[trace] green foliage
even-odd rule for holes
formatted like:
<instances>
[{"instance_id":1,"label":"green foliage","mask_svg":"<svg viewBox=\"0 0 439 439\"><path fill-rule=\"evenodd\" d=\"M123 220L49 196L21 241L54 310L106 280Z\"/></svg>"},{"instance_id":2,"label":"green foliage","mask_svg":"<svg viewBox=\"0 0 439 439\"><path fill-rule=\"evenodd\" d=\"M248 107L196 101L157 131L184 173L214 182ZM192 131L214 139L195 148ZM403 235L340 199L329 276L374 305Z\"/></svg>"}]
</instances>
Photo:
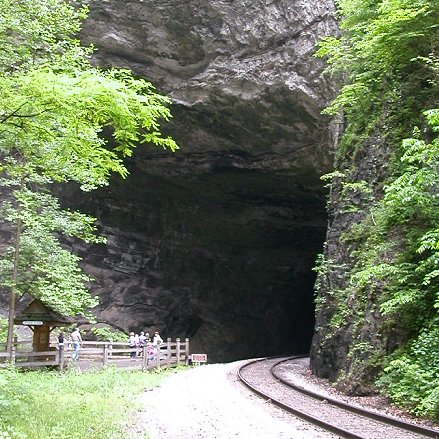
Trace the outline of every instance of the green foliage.
<instances>
[{"instance_id":1,"label":"green foliage","mask_svg":"<svg viewBox=\"0 0 439 439\"><path fill-rule=\"evenodd\" d=\"M171 117L168 107L169 99L154 92L152 85L141 79L136 79L127 71L102 72L91 67L81 72L57 73L46 66L20 74L0 76L0 150L5 156L2 168L17 180L24 175L38 174L57 182L70 181L78 182L83 190L90 190L108 183L109 176L115 172L126 178L127 171L122 162L122 158L130 155L137 144L148 142L173 150L178 147L171 138L161 136L159 129L160 118L167 120ZM102 136L102 131L106 126L111 128L114 147L109 149L107 139Z\"/></svg>"},{"instance_id":2,"label":"green foliage","mask_svg":"<svg viewBox=\"0 0 439 439\"><path fill-rule=\"evenodd\" d=\"M74 370L65 373L49 372L20 372L16 370L0 370L0 438L9 439L41 438L62 439L66 438L79 439L87 438L94 439L115 439L132 437L130 432L131 420L139 404L136 400L138 394L146 389L159 385L170 372L166 371L159 374L150 374L144 372L107 368L97 371L78 373Z\"/></svg>"},{"instance_id":3,"label":"green foliage","mask_svg":"<svg viewBox=\"0 0 439 439\"><path fill-rule=\"evenodd\" d=\"M340 38L328 37L322 40L316 56L326 57L328 64L327 72L342 75L344 84L337 97L325 111L329 114L335 114L342 111L349 121L343 141L344 147L368 136L379 122L383 123L385 114L393 120L393 134L398 139L397 124L404 124L411 120L431 95L437 75L437 55L439 36L439 3L429 0L338 0L337 5L341 20L341 34Z\"/></svg>"},{"instance_id":4,"label":"green foliage","mask_svg":"<svg viewBox=\"0 0 439 439\"><path fill-rule=\"evenodd\" d=\"M338 207L340 211L344 213L360 211L364 205L367 205L374 200L373 192L367 181L363 180L355 181L349 175L349 171L342 172L337 170L319 177L322 181L326 181L325 187L332 189L336 185L341 189L339 194Z\"/></svg>"},{"instance_id":5,"label":"green foliage","mask_svg":"<svg viewBox=\"0 0 439 439\"><path fill-rule=\"evenodd\" d=\"M429 309L433 309L437 294L438 279L437 262L439 261L438 232L436 227L439 221L439 175L437 167L439 160L439 138L435 138L430 144L420 139L413 138L403 141L404 154L401 159L403 166L401 174L386 186L384 197L376 209L378 221L383 222L376 227L381 233L378 238L375 233L369 234L376 241L384 241L386 247L392 246L393 250L391 259L382 253L375 244L375 259L368 261L372 264L356 274L357 284L362 285L359 281L362 277L369 281L373 279L387 279L386 285L391 294L390 298L381 305L381 310L386 314L400 312L411 304L418 304L419 306L427 300L422 306L426 319L430 314ZM437 131L438 126L436 117L438 110L426 112L433 131Z\"/></svg>"},{"instance_id":6,"label":"green foliage","mask_svg":"<svg viewBox=\"0 0 439 439\"><path fill-rule=\"evenodd\" d=\"M315 264L312 270L316 273L316 282L315 289L318 291L322 285L323 280L326 275L328 271L328 265L323 253L322 254L318 254L316 260ZM320 298L317 296L315 300L317 310L319 310L321 305Z\"/></svg>"},{"instance_id":7,"label":"green foliage","mask_svg":"<svg viewBox=\"0 0 439 439\"><path fill-rule=\"evenodd\" d=\"M439 322L435 321L433 330L425 330L404 350L398 352L390 358L384 371L377 383L393 401L407 408L415 414L429 416L433 419L439 420L439 364L437 360L439 352Z\"/></svg>"},{"instance_id":8,"label":"green foliage","mask_svg":"<svg viewBox=\"0 0 439 439\"><path fill-rule=\"evenodd\" d=\"M439 89L439 2L428 0L337 0L341 30L340 37L326 37L319 45L317 56L327 58L327 72L342 81L340 93L324 113L331 114L342 113L345 123L345 131L337 152L340 168L330 175L333 208L354 218L355 222L341 237L341 248L352 266L345 272L343 280L328 287L327 302L336 305L335 311L327 314L327 324L342 324L346 308L351 310L349 333L352 339L352 348L348 356L352 360L351 366L360 359L374 367L380 363L376 354L364 359L354 347L364 341L361 337L375 325L373 335L368 335L379 356L385 355L388 347L404 341L415 345L419 337L430 337L437 328L439 273L438 267L439 215L439 148L437 134L439 130L439 112L436 108ZM388 174L387 185L361 162L366 157L373 164L375 147L382 157L389 157L389 163L380 163ZM394 368L384 381L397 401L397 393L410 395L410 380L399 380ZM411 407L418 414L432 414L427 407L430 393L413 389ZM416 364L419 373L427 372L427 364L416 360L417 351L400 351L393 357L397 365L398 357L407 364ZM355 371L345 370L340 376L347 380ZM407 139L413 126L417 126L411 138ZM427 119L426 125L422 118L422 112Z\"/></svg>"},{"instance_id":9,"label":"green foliage","mask_svg":"<svg viewBox=\"0 0 439 439\"><path fill-rule=\"evenodd\" d=\"M86 18L88 11L86 7L74 7L73 5L79 6L81 2L75 1L68 3L63 0L0 0L0 39L2 50L0 54L0 71L12 72L43 64L49 63L58 67L68 61L69 68L82 65L84 59L92 50L81 46L75 36L80 31L82 21Z\"/></svg>"},{"instance_id":10,"label":"green foliage","mask_svg":"<svg viewBox=\"0 0 439 439\"><path fill-rule=\"evenodd\" d=\"M5 343L7 339L7 328L8 324L7 323L7 319L1 318L0 316L0 343Z\"/></svg>"},{"instance_id":11,"label":"green foliage","mask_svg":"<svg viewBox=\"0 0 439 439\"><path fill-rule=\"evenodd\" d=\"M89 295L85 286L90 280L79 268L79 259L60 244L60 236L70 237L92 243L105 242L95 236L94 218L82 214L61 209L56 200L50 193L53 183L76 182L83 191L89 191L108 184L110 176L115 173L125 178L128 172L123 163L124 158L131 155L136 145L145 143L159 146L172 151L178 148L174 140L161 134L160 122L170 120L169 99L158 94L149 82L135 78L129 71L115 69L103 71L90 65L88 57L92 49L82 47L75 36L87 14L87 8L76 8L64 0L0 0L0 41L2 48L0 59L0 159L1 185L7 188L11 197L11 203L4 203L1 216L10 226L15 238L0 260L1 283L16 294L31 293L65 314L75 314L95 306L96 300Z\"/></svg>"},{"instance_id":12,"label":"green foliage","mask_svg":"<svg viewBox=\"0 0 439 439\"><path fill-rule=\"evenodd\" d=\"M330 273L336 273L334 272L343 273L346 269L345 264L340 264L333 260L325 258L325 254L318 254L315 265L312 270L317 273L315 287L317 291L327 284L326 276ZM329 301L337 311L337 316L333 315L333 319L329 324L333 327L339 327L338 323L346 316L341 315L346 311L346 307L343 305L343 301L339 300L340 292L339 290L330 290L326 292L326 297L318 296L315 297L315 301L316 311L319 311L327 306ZM337 321L337 323L333 322Z\"/></svg>"},{"instance_id":13,"label":"green foliage","mask_svg":"<svg viewBox=\"0 0 439 439\"><path fill-rule=\"evenodd\" d=\"M439 139L436 135L430 143L419 138L419 130L415 130L416 137L404 140L400 173L387 183L384 196L371 211L369 218L374 218L353 227L350 233L345 235L345 241L353 240L358 244L354 254L357 264L350 274L350 288L360 295L362 291L375 295L383 318L391 322L397 322L407 339L413 339L407 351L403 350L396 354L380 380L382 386L389 386L386 391L398 404L405 399L415 414L431 415L437 409L438 393L437 368L431 366L423 357L422 346L429 346L431 359L439 356L439 344L433 343L427 344L426 340L431 340L438 334L439 284L439 231L436 226L439 222ZM438 110L431 110L426 113L432 133L437 133L439 128ZM432 372L437 377L430 381Z\"/></svg>"},{"instance_id":14,"label":"green foliage","mask_svg":"<svg viewBox=\"0 0 439 439\"><path fill-rule=\"evenodd\" d=\"M112 329L104 327L91 327L91 331L96 337L98 341L108 341L110 340L116 342L126 342L128 338L128 335L122 331Z\"/></svg>"},{"instance_id":15,"label":"green foliage","mask_svg":"<svg viewBox=\"0 0 439 439\"><path fill-rule=\"evenodd\" d=\"M86 309L94 307L97 303L96 299L90 297L84 284L90 281L89 277L82 273L78 265L80 258L76 256L61 246L57 238L60 233L69 236L83 239L88 242L102 242L101 238L95 237L94 219L78 212L63 211L54 197L49 194L22 189L13 192L13 196L19 207L14 207L9 203L5 201L1 212L4 219L15 224L19 218L21 222L20 250L21 256L18 261L18 272L14 284L18 294L28 293L35 297L39 297L46 303L67 315L73 315ZM11 288L14 253L14 248L10 247L0 262L0 285Z\"/></svg>"}]
</instances>

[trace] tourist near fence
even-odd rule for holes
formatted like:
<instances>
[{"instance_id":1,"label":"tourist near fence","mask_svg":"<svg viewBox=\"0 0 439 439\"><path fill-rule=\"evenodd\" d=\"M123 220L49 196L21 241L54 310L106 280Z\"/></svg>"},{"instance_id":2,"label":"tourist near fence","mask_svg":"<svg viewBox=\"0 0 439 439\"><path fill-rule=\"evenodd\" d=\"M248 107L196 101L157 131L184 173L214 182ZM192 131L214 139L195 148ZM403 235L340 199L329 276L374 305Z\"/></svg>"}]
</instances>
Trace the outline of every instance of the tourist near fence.
<instances>
[{"instance_id":1,"label":"tourist near fence","mask_svg":"<svg viewBox=\"0 0 439 439\"><path fill-rule=\"evenodd\" d=\"M59 350L63 350L64 348L65 340L64 333L62 332L60 332L58 336L58 348Z\"/></svg>"},{"instance_id":2,"label":"tourist near fence","mask_svg":"<svg viewBox=\"0 0 439 439\"><path fill-rule=\"evenodd\" d=\"M71 337L73 348L72 358L74 361L78 361L79 351L82 344L82 337L79 331L79 328L74 328L76 329L72 332Z\"/></svg>"},{"instance_id":3,"label":"tourist near fence","mask_svg":"<svg viewBox=\"0 0 439 439\"><path fill-rule=\"evenodd\" d=\"M135 358L137 352L136 349L137 345L136 340L134 333L135 332L130 332L128 340L128 344L131 349L130 354L130 356L131 358Z\"/></svg>"},{"instance_id":4,"label":"tourist near fence","mask_svg":"<svg viewBox=\"0 0 439 439\"><path fill-rule=\"evenodd\" d=\"M6 351L6 343L0 343L0 367L6 367L11 366L31 368L38 367L55 366L61 370L74 364L81 368L96 367L110 365L118 367L138 367L144 370L189 363L190 351L189 338L182 341L178 338L173 341L169 338L155 347L150 342L148 346L135 348L135 352L142 354L131 359L132 350L126 342L98 341L82 341L80 353L77 360L73 361L73 340L64 340L64 349L59 349L58 341L51 343L49 351L39 352L31 352L32 341L14 341L12 354ZM153 348L152 355L149 355L149 348Z\"/></svg>"}]
</instances>

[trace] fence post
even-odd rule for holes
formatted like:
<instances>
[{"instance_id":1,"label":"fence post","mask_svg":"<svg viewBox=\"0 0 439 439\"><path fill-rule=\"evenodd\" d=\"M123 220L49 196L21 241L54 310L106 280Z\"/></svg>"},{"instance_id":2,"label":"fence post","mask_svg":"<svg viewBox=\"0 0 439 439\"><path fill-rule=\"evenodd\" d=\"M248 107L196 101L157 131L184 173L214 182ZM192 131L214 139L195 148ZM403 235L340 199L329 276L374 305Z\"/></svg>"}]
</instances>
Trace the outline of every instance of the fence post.
<instances>
[{"instance_id":1,"label":"fence post","mask_svg":"<svg viewBox=\"0 0 439 439\"><path fill-rule=\"evenodd\" d=\"M64 370L64 348L62 347L61 346L58 352L59 364L59 370L62 371Z\"/></svg>"},{"instance_id":2,"label":"fence post","mask_svg":"<svg viewBox=\"0 0 439 439\"><path fill-rule=\"evenodd\" d=\"M156 364L158 369L160 369L160 365L161 349L161 343L157 343L156 348Z\"/></svg>"},{"instance_id":3,"label":"fence post","mask_svg":"<svg viewBox=\"0 0 439 439\"><path fill-rule=\"evenodd\" d=\"M171 354L172 356L171 349L171 338L167 338L167 365L169 366L171 363Z\"/></svg>"},{"instance_id":4,"label":"fence post","mask_svg":"<svg viewBox=\"0 0 439 439\"><path fill-rule=\"evenodd\" d=\"M12 347L10 359L11 365L15 365L16 353L16 347L13 343Z\"/></svg>"},{"instance_id":5,"label":"fence post","mask_svg":"<svg viewBox=\"0 0 439 439\"><path fill-rule=\"evenodd\" d=\"M108 347L109 347L107 343L106 342L103 346L103 366L106 366L108 362Z\"/></svg>"},{"instance_id":6,"label":"fence post","mask_svg":"<svg viewBox=\"0 0 439 439\"><path fill-rule=\"evenodd\" d=\"M176 338L176 360L178 366L180 363L180 338Z\"/></svg>"},{"instance_id":7,"label":"fence post","mask_svg":"<svg viewBox=\"0 0 439 439\"><path fill-rule=\"evenodd\" d=\"M189 363L190 350L189 349L189 338L186 338L185 341L185 365L188 365Z\"/></svg>"},{"instance_id":8,"label":"fence post","mask_svg":"<svg viewBox=\"0 0 439 439\"><path fill-rule=\"evenodd\" d=\"M148 360L147 347L145 344L142 348L142 371L146 370L148 365Z\"/></svg>"}]
</instances>

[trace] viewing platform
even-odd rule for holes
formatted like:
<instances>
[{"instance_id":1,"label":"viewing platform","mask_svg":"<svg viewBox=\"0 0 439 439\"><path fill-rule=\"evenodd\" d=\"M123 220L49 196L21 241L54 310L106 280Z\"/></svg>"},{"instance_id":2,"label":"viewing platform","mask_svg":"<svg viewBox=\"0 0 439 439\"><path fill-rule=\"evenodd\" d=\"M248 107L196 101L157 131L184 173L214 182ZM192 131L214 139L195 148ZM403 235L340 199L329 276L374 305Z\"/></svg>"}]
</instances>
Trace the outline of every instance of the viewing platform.
<instances>
[{"instance_id":1,"label":"viewing platform","mask_svg":"<svg viewBox=\"0 0 439 439\"><path fill-rule=\"evenodd\" d=\"M6 352L6 343L0 343L0 367L18 367L31 369L45 367L54 367L61 370L72 367L87 368L97 368L107 366L126 367L135 367L143 370L180 365L188 365L190 357L190 347L188 337L183 342L177 337L174 342L169 338L159 345L132 348L123 342L101 341L83 341L78 360L74 361L72 357L73 350L71 341L66 341L63 349L59 349L56 343L51 343L49 351L37 352L32 352L32 340L14 342L12 353Z\"/></svg>"}]
</instances>

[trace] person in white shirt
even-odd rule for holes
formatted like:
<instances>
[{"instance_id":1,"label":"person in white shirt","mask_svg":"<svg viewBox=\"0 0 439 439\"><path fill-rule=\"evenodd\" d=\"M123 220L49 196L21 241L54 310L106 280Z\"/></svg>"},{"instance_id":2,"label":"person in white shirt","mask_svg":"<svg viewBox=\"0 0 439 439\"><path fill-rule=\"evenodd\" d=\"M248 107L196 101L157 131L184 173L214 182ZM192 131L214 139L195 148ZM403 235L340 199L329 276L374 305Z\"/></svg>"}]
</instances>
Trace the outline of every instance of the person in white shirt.
<instances>
[{"instance_id":1,"label":"person in white shirt","mask_svg":"<svg viewBox=\"0 0 439 439\"><path fill-rule=\"evenodd\" d=\"M163 343L163 340L160 335L158 331L157 330L154 334L153 341L153 345L155 346L159 345Z\"/></svg>"},{"instance_id":2,"label":"person in white shirt","mask_svg":"<svg viewBox=\"0 0 439 439\"><path fill-rule=\"evenodd\" d=\"M163 342L163 340L160 335L158 331L155 331L152 343L154 351L154 362L155 360L159 361L160 359L160 346Z\"/></svg>"},{"instance_id":3,"label":"person in white shirt","mask_svg":"<svg viewBox=\"0 0 439 439\"><path fill-rule=\"evenodd\" d=\"M75 328L71 335L72 345L73 343L73 348L72 357L73 361L78 361L79 351L82 344L82 338L78 328Z\"/></svg>"},{"instance_id":4,"label":"person in white shirt","mask_svg":"<svg viewBox=\"0 0 439 439\"><path fill-rule=\"evenodd\" d=\"M132 359L136 357L136 339L134 333L135 332L130 332L128 342L129 347L132 348L133 348L130 353L130 356Z\"/></svg>"}]
</instances>

